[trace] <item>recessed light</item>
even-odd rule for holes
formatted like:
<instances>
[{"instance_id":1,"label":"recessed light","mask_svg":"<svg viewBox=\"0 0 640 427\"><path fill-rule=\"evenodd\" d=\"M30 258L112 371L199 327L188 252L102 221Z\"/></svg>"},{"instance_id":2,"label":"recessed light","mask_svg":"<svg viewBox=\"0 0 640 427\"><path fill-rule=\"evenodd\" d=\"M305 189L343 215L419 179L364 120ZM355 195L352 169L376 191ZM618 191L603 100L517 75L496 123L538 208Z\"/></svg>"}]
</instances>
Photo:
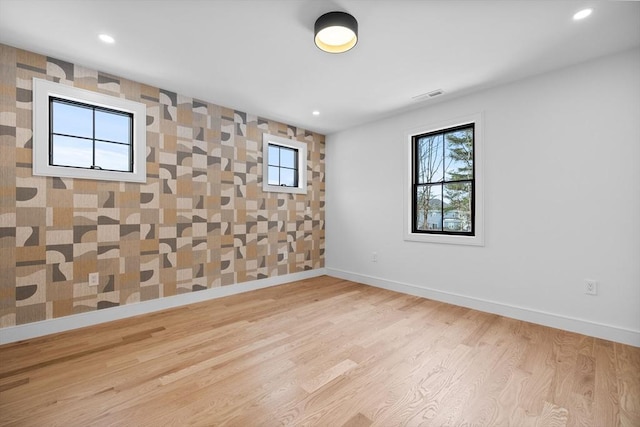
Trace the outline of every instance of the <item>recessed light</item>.
<instances>
[{"instance_id":1,"label":"recessed light","mask_svg":"<svg viewBox=\"0 0 640 427\"><path fill-rule=\"evenodd\" d=\"M315 116L321 115L320 114L320 112L316 110L311 113Z\"/></svg>"},{"instance_id":2,"label":"recessed light","mask_svg":"<svg viewBox=\"0 0 640 427\"><path fill-rule=\"evenodd\" d=\"M589 16L593 11L592 9L588 8L579 11L573 15L573 19L576 20L581 20Z\"/></svg>"},{"instance_id":3,"label":"recessed light","mask_svg":"<svg viewBox=\"0 0 640 427\"><path fill-rule=\"evenodd\" d=\"M109 44L113 44L115 41L115 40L112 36L105 34L100 34L99 37L100 40L105 43Z\"/></svg>"}]
</instances>

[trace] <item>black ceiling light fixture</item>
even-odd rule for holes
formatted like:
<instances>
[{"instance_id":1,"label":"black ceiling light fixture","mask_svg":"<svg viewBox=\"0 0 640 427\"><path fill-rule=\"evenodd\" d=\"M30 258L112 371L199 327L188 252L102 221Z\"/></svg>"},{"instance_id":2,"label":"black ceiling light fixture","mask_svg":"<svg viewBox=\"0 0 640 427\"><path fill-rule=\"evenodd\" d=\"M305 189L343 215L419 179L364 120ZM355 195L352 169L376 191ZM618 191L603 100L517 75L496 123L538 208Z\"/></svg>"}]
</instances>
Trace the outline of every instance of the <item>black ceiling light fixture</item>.
<instances>
[{"instance_id":1,"label":"black ceiling light fixture","mask_svg":"<svg viewBox=\"0 0 640 427\"><path fill-rule=\"evenodd\" d=\"M353 16L345 12L332 11L321 16L316 20L314 30L316 46L325 52L334 53L342 53L348 51L356 45L358 40L358 22Z\"/></svg>"}]
</instances>

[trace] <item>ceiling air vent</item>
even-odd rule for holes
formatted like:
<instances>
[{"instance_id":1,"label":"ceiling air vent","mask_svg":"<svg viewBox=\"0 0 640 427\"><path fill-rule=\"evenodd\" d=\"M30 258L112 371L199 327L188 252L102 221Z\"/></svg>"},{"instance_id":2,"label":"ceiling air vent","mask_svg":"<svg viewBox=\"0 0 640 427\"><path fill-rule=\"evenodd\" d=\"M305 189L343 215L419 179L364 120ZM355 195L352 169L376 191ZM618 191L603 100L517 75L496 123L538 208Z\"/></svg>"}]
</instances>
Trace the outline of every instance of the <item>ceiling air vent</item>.
<instances>
[{"instance_id":1,"label":"ceiling air vent","mask_svg":"<svg viewBox=\"0 0 640 427\"><path fill-rule=\"evenodd\" d=\"M425 93L412 97L413 100L419 101L427 98L431 98L436 97L441 95L445 92L444 91L440 89Z\"/></svg>"}]
</instances>

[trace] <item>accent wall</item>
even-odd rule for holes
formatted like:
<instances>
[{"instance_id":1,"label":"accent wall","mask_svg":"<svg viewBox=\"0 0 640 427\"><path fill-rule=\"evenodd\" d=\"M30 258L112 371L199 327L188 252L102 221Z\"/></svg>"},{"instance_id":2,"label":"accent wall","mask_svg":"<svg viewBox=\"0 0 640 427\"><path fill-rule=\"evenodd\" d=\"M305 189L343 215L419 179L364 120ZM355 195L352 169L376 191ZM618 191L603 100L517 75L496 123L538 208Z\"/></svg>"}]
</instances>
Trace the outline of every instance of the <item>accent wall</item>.
<instances>
[{"instance_id":1,"label":"accent wall","mask_svg":"<svg viewBox=\"0 0 640 427\"><path fill-rule=\"evenodd\" d=\"M324 136L306 130L130 80L5 45L0 45L0 168L0 327L7 327L157 299L324 267L324 236L325 195ZM36 77L143 103L147 106L147 183L140 184L32 176L32 79ZM262 189L262 136L267 133L307 143L307 194L265 193ZM99 272L99 286L88 286L88 273Z\"/></svg>"}]
</instances>

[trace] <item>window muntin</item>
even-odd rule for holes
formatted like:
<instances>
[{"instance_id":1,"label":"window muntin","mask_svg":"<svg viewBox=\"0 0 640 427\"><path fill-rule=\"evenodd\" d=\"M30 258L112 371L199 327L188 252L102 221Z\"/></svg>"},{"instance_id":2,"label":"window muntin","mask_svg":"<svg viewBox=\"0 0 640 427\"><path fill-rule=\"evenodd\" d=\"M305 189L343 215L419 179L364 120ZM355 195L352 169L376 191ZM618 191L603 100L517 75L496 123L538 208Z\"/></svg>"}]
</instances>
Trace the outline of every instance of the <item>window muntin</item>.
<instances>
[{"instance_id":1,"label":"window muntin","mask_svg":"<svg viewBox=\"0 0 640 427\"><path fill-rule=\"evenodd\" d=\"M412 165L413 169L412 180L412 233L437 234L475 236L475 186L474 143L475 129L474 122L446 129L412 136Z\"/></svg>"},{"instance_id":2,"label":"window muntin","mask_svg":"<svg viewBox=\"0 0 640 427\"><path fill-rule=\"evenodd\" d=\"M132 172L134 168L133 145L133 114L69 100L54 97L50 97L49 150L49 165L52 166Z\"/></svg>"},{"instance_id":3,"label":"window muntin","mask_svg":"<svg viewBox=\"0 0 640 427\"><path fill-rule=\"evenodd\" d=\"M269 169L268 178L268 184L276 186L298 187L298 150L294 148L281 146L274 144L269 144L268 148L269 152L268 165Z\"/></svg>"}]
</instances>

